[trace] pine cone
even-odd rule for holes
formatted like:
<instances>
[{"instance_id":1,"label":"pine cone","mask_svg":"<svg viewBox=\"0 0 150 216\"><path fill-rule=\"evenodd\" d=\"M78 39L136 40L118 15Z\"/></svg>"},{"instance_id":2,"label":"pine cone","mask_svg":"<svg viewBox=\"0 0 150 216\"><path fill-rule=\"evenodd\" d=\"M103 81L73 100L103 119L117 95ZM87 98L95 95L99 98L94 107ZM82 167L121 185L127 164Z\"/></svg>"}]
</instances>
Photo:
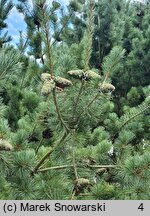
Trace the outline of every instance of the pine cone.
<instances>
[{"instance_id":1,"label":"pine cone","mask_svg":"<svg viewBox=\"0 0 150 216\"><path fill-rule=\"evenodd\" d=\"M89 79L100 79L102 77L100 75L95 72L91 70L89 70L85 72L86 77Z\"/></svg>"},{"instance_id":2,"label":"pine cone","mask_svg":"<svg viewBox=\"0 0 150 216\"><path fill-rule=\"evenodd\" d=\"M56 86L63 88L61 87L67 87L73 84L72 83L70 80L57 76L58 77L54 77L54 82L55 80Z\"/></svg>"},{"instance_id":3,"label":"pine cone","mask_svg":"<svg viewBox=\"0 0 150 216\"><path fill-rule=\"evenodd\" d=\"M79 178L76 183L77 183L77 186L81 187L79 186L84 187L86 186L91 184L90 183L89 179L81 178Z\"/></svg>"},{"instance_id":4,"label":"pine cone","mask_svg":"<svg viewBox=\"0 0 150 216\"><path fill-rule=\"evenodd\" d=\"M102 83L104 84L99 84L99 87L102 92L106 92L113 91L115 90L115 86L111 85L113 84L107 83Z\"/></svg>"},{"instance_id":5,"label":"pine cone","mask_svg":"<svg viewBox=\"0 0 150 216\"><path fill-rule=\"evenodd\" d=\"M95 72L91 70L89 70L85 72L82 70L70 70L72 71L68 71L67 73L75 78L88 80L89 79L100 79L101 78L100 75Z\"/></svg>"},{"instance_id":6,"label":"pine cone","mask_svg":"<svg viewBox=\"0 0 150 216\"><path fill-rule=\"evenodd\" d=\"M83 70L71 70L67 72L67 73L75 78L80 79L82 79L83 75Z\"/></svg>"},{"instance_id":7,"label":"pine cone","mask_svg":"<svg viewBox=\"0 0 150 216\"><path fill-rule=\"evenodd\" d=\"M46 96L50 93L52 92L52 91L55 87L55 83L52 81L54 80L48 81L49 80L45 81L41 90L41 94L44 96Z\"/></svg>"},{"instance_id":8,"label":"pine cone","mask_svg":"<svg viewBox=\"0 0 150 216\"><path fill-rule=\"evenodd\" d=\"M42 81L46 81L49 80L50 82L51 78L51 77L49 73L42 73L41 75L41 79Z\"/></svg>"},{"instance_id":9,"label":"pine cone","mask_svg":"<svg viewBox=\"0 0 150 216\"><path fill-rule=\"evenodd\" d=\"M84 178L81 178L77 180L76 183L75 190L75 194L76 196L80 194L82 192L84 192L84 189L90 186L90 181L89 180Z\"/></svg>"},{"instance_id":10,"label":"pine cone","mask_svg":"<svg viewBox=\"0 0 150 216\"><path fill-rule=\"evenodd\" d=\"M0 151L9 151L13 149L12 145L6 140L0 139Z\"/></svg>"}]
</instances>

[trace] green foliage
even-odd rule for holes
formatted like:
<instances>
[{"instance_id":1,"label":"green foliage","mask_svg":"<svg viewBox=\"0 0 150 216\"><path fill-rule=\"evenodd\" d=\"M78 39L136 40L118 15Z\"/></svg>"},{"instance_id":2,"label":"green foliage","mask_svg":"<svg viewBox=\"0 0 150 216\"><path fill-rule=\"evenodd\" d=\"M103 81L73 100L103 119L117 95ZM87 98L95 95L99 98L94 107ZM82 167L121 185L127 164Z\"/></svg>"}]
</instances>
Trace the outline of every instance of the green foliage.
<instances>
[{"instance_id":1,"label":"green foliage","mask_svg":"<svg viewBox=\"0 0 150 216\"><path fill-rule=\"evenodd\" d=\"M133 119L137 117L145 112L150 109L150 101L149 96L142 104L137 107L139 108L132 108L129 113L128 113L124 115L120 118L120 129L122 129L122 127L123 127L127 124Z\"/></svg>"},{"instance_id":2,"label":"green foliage","mask_svg":"<svg viewBox=\"0 0 150 216\"><path fill-rule=\"evenodd\" d=\"M0 199L3 200L7 200L12 199L12 194L11 191L12 193L11 189L10 184L6 181L4 176L3 176L1 172L0 181L0 186L1 184L0 191Z\"/></svg>"},{"instance_id":3,"label":"green foliage","mask_svg":"<svg viewBox=\"0 0 150 216\"><path fill-rule=\"evenodd\" d=\"M105 58L103 63L102 66L104 74L107 73L112 73L119 69L120 69L120 64L119 66L118 62L119 64L121 57L122 59L125 53L125 50L121 50L123 49L120 47L114 47L111 51L109 55Z\"/></svg>"},{"instance_id":4,"label":"green foliage","mask_svg":"<svg viewBox=\"0 0 150 216\"><path fill-rule=\"evenodd\" d=\"M80 7L79 6L78 2L74 0L72 0L69 5L70 9L76 12L77 11L78 11Z\"/></svg>"},{"instance_id":5,"label":"green foliage","mask_svg":"<svg viewBox=\"0 0 150 216\"><path fill-rule=\"evenodd\" d=\"M3 30L6 28L7 28L7 24L6 19L7 19L10 12L14 5L13 4L11 0L1 0L0 3L0 31L2 31ZM11 37L9 36L8 35L8 31L7 31L3 34L1 34L1 32L0 33L0 48L2 48L4 44L11 41Z\"/></svg>"},{"instance_id":6,"label":"green foliage","mask_svg":"<svg viewBox=\"0 0 150 216\"><path fill-rule=\"evenodd\" d=\"M150 148L150 89L148 76L149 70L149 21L150 17L148 11L149 5L142 5L140 9L138 4L123 0L106 1L70 1L65 11L57 1L53 1L50 7L45 0L37 0L30 8L27 0L19 0L18 11L23 14L27 25L27 38L20 31L20 39L16 49L10 46L1 48L0 53L0 143L7 144L4 148L0 148L0 199L16 199L20 200L27 199L39 199L62 200L73 199L80 200L85 199L110 200L125 199L149 199L150 192L149 177L150 158L149 154ZM10 7L8 8L4 18L8 15Z\"/></svg>"},{"instance_id":7,"label":"green foliage","mask_svg":"<svg viewBox=\"0 0 150 216\"><path fill-rule=\"evenodd\" d=\"M23 106L27 108L28 111L32 113L36 107L37 107L40 100L38 96L35 92L29 92L27 91L24 96L23 100L22 101Z\"/></svg>"},{"instance_id":8,"label":"green foliage","mask_svg":"<svg viewBox=\"0 0 150 216\"><path fill-rule=\"evenodd\" d=\"M93 187L92 191L93 197L97 200L109 200L114 198L115 192L115 186L111 185L110 184L105 182L102 182L98 184Z\"/></svg>"},{"instance_id":9,"label":"green foliage","mask_svg":"<svg viewBox=\"0 0 150 216\"><path fill-rule=\"evenodd\" d=\"M124 167L119 170L120 180L123 181L124 186L122 195L120 196L124 199L148 199L149 193L149 173L149 155L146 153L142 155L137 155L130 157L127 159L125 161Z\"/></svg>"},{"instance_id":10,"label":"green foliage","mask_svg":"<svg viewBox=\"0 0 150 216\"><path fill-rule=\"evenodd\" d=\"M19 55L16 51L12 49L12 50L1 49L0 52L0 69L1 67L0 74L0 79L3 79L14 74L16 72L20 72L22 67L21 63L19 61Z\"/></svg>"}]
</instances>

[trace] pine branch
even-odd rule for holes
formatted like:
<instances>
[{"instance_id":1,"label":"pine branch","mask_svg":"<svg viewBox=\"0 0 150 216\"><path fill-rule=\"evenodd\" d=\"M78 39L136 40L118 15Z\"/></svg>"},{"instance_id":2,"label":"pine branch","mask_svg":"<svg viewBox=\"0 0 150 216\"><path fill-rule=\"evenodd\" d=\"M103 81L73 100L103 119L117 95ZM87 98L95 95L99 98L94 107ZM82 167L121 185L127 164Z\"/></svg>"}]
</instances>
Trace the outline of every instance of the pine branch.
<instances>
[{"instance_id":1,"label":"pine branch","mask_svg":"<svg viewBox=\"0 0 150 216\"><path fill-rule=\"evenodd\" d=\"M105 77L103 83L105 82L112 72L113 72L118 68L120 60L124 57L125 51L125 49L120 48L122 47L117 46L113 48L109 54L109 55L105 57L103 64L102 63L103 72L105 75Z\"/></svg>"},{"instance_id":2,"label":"pine branch","mask_svg":"<svg viewBox=\"0 0 150 216\"><path fill-rule=\"evenodd\" d=\"M45 32L46 40L46 44L45 44L47 48L47 55L49 63L50 70L51 78L53 77L53 70L52 55L51 44L50 43L51 41L49 37L49 30L47 26L45 26Z\"/></svg>"},{"instance_id":3,"label":"pine branch","mask_svg":"<svg viewBox=\"0 0 150 216\"><path fill-rule=\"evenodd\" d=\"M87 29L87 36L84 37L87 37L87 45L85 51L85 71L89 69L89 61L91 56L92 46L93 30L94 13L94 7L95 5L93 0L89 0L88 3L89 10L88 11Z\"/></svg>"},{"instance_id":4,"label":"pine branch","mask_svg":"<svg viewBox=\"0 0 150 216\"><path fill-rule=\"evenodd\" d=\"M1 0L0 5L0 11L2 22L4 21L2 20L6 20L8 16L9 13L14 6L11 0L7 3L7 1L5 0Z\"/></svg>"},{"instance_id":5,"label":"pine branch","mask_svg":"<svg viewBox=\"0 0 150 216\"><path fill-rule=\"evenodd\" d=\"M80 97L82 93L85 82L82 78L81 84L77 98L73 107L73 118L75 116L76 112L76 111Z\"/></svg>"},{"instance_id":6,"label":"pine branch","mask_svg":"<svg viewBox=\"0 0 150 216\"><path fill-rule=\"evenodd\" d=\"M60 170L70 168L74 168L74 165L64 165L60 166L57 166L51 167L40 169L38 169L38 172L44 172L52 170ZM97 169L104 168L108 169L112 168L116 168L116 165L87 165L88 168L93 169ZM84 166L81 165L75 165L80 168Z\"/></svg>"},{"instance_id":7,"label":"pine branch","mask_svg":"<svg viewBox=\"0 0 150 216\"><path fill-rule=\"evenodd\" d=\"M58 34L57 37L59 37L65 28L71 18L73 14L73 11L70 15L61 29ZM52 46L55 45L55 44L57 40L55 39L52 44Z\"/></svg>"},{"instance_id":8,"label":"pine branch","mask_svg":"<svg viewBox=\"0 0 150 216\"><path fill-rule=\"evenodd\" d=\"M138 106L140 107L132 109L130 112L124 115L120 118L120 124L121 122L120 130L124 129L122 128L124 127L130 122L142 114L147 110L150 109L150 105L149 105L145 103L142 104Z\"/></svg>"},{"instance_id":9,"label":"pine branch","mask_svg":"<svg viewBox=\"0 0 150 216\"><path fill-rule=\"evenodd\" d=\"M81 117L86 111L87 107L89 109L91 106L99 96L100 95L99 91L87 105L85 109L80 113L77 119L77 123L78 123Z\"/></svg>"},{"instance_id":10,"label":"pine branch","mask_svg":"<svg viewBox=\"0 0 150 216\"><path fill-rule=\"evenodd\" d=\"M39 168L38 172L44 172L52 170L60 170L69 168L73 168L73 165L64 165L60 166L57 166L51 167L40 169Z\"/></svg>"},{"instance_id":11,"label":"pine branch","mask_svg":"<svg viewBox=\"0 0 150 216\"><path fill-rule=\"evenodd\" d=\"M112 139L113 144L114 143L119 134L125 126L133 120L137 118L139 116L143 114L149 109L150 109L150 104L148 104L144 102L144 103L138 106L138 108L134 108L130 111L124 115L120 118L120 124L119 131L116 133L114 135Z\"/></svg>"},{"instance_id":12,"label":"pine branch","mask_svg":"<svg viewBox=\"0 0 150 216\"><path fill-rule=\"evenodd\" d=\"M59 141L55 143L54 143L53 147L51 147L49 151L45 154L35 167L31 173L32 176L37 172L40 167L45 161L52 153L57 147L57 146L65 140L69 134L70 133L66 133L66 130L63 135Z\"/></svg>"},{"instance_id":13,"label":"pine branch","mask_svg":"<svg viewBox=\"0 0 150 216\"><path fill-rule=\"evenodd\" d=\"M51 40L49 36L49 30L48 25L46 22L44 27L45 33L45 39L46 37L45 45L47 48L47 55L49 63L50 71L51 78L53 78L54 73L53 69L52 54L52 45L50 43ZM56 110L56 111L58 118L63 126L64 126L67 132L71 131L70 130L64 121L61 115L59 107L57 101L56 92L54 91L56 91L54 87L53 92L53 99ZM43 10L42 9L43 15L43 16L45 19L46 21L46 16Z\"/></svg>"},{"instance_id":14,"label":"pine branch","mask_svg":"<svg viewBox=\"0 0 150 216\"><path fill-rule=\"evenodd\" d=\"M0 69L1 67L0 75L0 79L2 79L8 74L12 75L14 73L18 71L21 71L22 67L22 65L19 61L20 55L13 50L9 50L9 52L7 52L4 50L2 50L0 54Z\"/></svg>"},{"instance_id":15,"label":"pine branch","mask_svg":"<svg viewBox=\"0 0 150 216\"><path fill-rule=\"evenodd\" d=\"M88 165L89 168L93 169L96 168L94 169L107 168L116 168L116 165Z\"/></svg>"},{"instance_id":16,"label":"pine branch","mask_svg":"<svg viewBox=\"0 0 150 216\"><path fill-rule=\"evenodd\" d=\"M78 180L78 176L77 167L75 159L75 155L74 150L73 148L73 166L76 182Z\"/></svg>"},{"instance_id":17,"label":"pine branch","mask_svg":"<svg viewBox=\"0 0 150 216\"><path fill-rule=\"evenodd\" d=\"M91 0L89 0L88 3L89 8L87 24L87 29L84 36L83 41L86 40L84 41L88 44L85 44L85 60L84 71L87 71L89 68L89 62L91 54L92 46L93 29L92 26L93 26L94 14L94 7L95 5L93 1ZM79 91L76 101L74 105L73 114L73 119L76 113L77 106L81 95L82 95L83 88L85 83L85 82L82 78L81 86L79 90ZM83 113L81 113L78 118L79 121L80 117Z\"/></svg>"},{"instance_id":18,"label":"pine branch","mask_svg":"<svg viewBox=\"0 0 150 216\"><path fill-rule=\"evenodd\" d=\"M38 146L37 147L35 151L35 154L37 154L39 149L42 144L44 139L43 140L43 136L40 141Z\"/></svg>"},{"instance_id":19,"label":"pine branch","mask_svg":"<svg viewBox=\"0 0 150 216\"><path fill-rule=\"evenodd\" d=\"M64 121L61 115L57 101L56 92L54 91L56 91L54 87L53 92L53 100L55 105L56 111L58 118L60 121L62 125L63 127L64 125L64 127L68 133L70 130Z\"/></svg>"}]
</instances>

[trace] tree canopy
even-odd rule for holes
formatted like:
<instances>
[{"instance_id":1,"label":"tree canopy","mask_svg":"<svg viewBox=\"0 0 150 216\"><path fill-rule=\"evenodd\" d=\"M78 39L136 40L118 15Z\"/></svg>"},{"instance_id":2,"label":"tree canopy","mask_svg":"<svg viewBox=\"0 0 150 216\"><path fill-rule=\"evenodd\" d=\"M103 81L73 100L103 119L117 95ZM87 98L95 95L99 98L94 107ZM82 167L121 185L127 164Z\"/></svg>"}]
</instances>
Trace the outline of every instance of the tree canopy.
<instances>
[{"instance_id":1,"label":"tree canopy","mask_svg":"<svg viewBox=\"0 0 150 216\"><path fill-rule=\"evenodd\" d=\"M0 199L6 199L26 200L31 199L68 200L101 199L112 200L123 199L149 199L150 189L149 177L150 173L150 117L150 40L149 36L150 30L150 1L144 4L123 0L103 0L99 1L89 0L71 0L66 8L57 1L53 1L50 6L46 0L35 0L31 6L27 0L19 0L15 6L10 0L0 0ZM20 31L20 38L16 46L10 44L11 35L9 36L6 30L7 24L7 17L13 6L23 15L26 26L26 36Z\"/></svg>"}]
</instances>

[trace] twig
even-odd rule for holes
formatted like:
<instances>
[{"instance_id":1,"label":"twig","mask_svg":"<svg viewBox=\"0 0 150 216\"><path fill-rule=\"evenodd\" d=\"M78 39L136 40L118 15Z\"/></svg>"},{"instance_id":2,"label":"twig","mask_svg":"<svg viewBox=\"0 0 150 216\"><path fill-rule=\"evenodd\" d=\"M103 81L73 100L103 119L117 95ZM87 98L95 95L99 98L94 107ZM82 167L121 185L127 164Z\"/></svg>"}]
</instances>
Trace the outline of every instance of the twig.
<instances>
[{"instance_id":1,"label":"twig","mask_svg":"<svg viewBox=\"0 0 150 216\"><path fill-rule=\"evenodd\" d=\"M76 191L74 189L73 192L71 196L70 200L74 200L75 195Z\"/></svg>"},{"instance_id":2,"label":"twig","mask_svg":"<svg viewBox=\"0 0 150 216\"><path fill-rule=\"evenodd\" d=\"M49 63L50 71L51 79L53 76L53 70L52 57L51 52L52 54L51 49L51 43L50 45L51 40L49 38L49 30L47 26L45 26L45 34L46 38L47 52Z\"/></svg>"},{"instance_id":3,"label":"twig","mask_svg":"<svg viewBox=\"0 0 150 216\"><path fill-rule=\"evenodd\" d=\"M79 197L92 196L92 194L88 193L80 193Z\"/></svg>"},{"instance_id":4,"label":"twig","mask_svg":"<svg viewBox=\"0 0 150 216\"><path fill-rule=\"evenodd\" d=\"M67 24L71 18L73 14L72 12L70 15L61 29L58 34L58 38L60 36ZM52 47L56 42L57 40L55 39L52 44Z\"/></svg>"},{"instance_id":5,"label":"twig","mask_svg":"<svg viewBox=\"0 0 150 216\"><path fill-rule=\"evenodd\" d=\"M71 165L63 165L59 166L49 167L47 168L39 169L38 172L44 172L52 170L60 170L69 168L73 168L75 166ZM96 169L105 168L109 168L107 169L112 168L116 168L116 165L88 165L87 168ZM82 165L75 165L78 167L82 167Z\"/></svg>"},{"instance_id":6,"label":"twig","mask_svg":"<svg viewBox=\"0 0 150 216\"><path fill-rule=\"evenodd\" d=\"M92 100L87 104L86 108L88 108L89 110L89 108L94 102L98 97L100 95L99 91ZM77 124L79 122L80 118L82 115L83 114L87 111L86 110L85 108L79 115L77 119Z\"/></svg>"},{"instance_id":7,"label":"twig","mask_svg":"<svg viewBox=\"0 0 150 216\"><path fill-rule=\"evenodd\" d=\"M81 82L81 84L77 98L75 102L73 112L73 116L75 116L76 111L79 100L82 93L85 82L83 79Z\"/></svg>"},{"instance_id":8,"label":"twig","mask_svg":"<svg viewBox=\"0 0 150 216\"><path fill-rule=\"evenodd\" d=\"M94 98L88 103L87 107L89 108L94 102L98 97L99 95L99 91Z\"/></svg>"},{"instance_id":9,"label":"twig","mask_svg":"<svg viewBox=\"0 0 150 216\"><path fill-rule=\"evenodd\" d=\"M42 144L44 139L43 140L43 136L40 141L38 146L37 147L35 151L35 154L37 154L39 149Z\"/></svg>"},{"instance_id":10,"label":"twig","mask_svg":"<svg viewBox=\"0 0 150 216\"><path fill-rule=\"evenodd\" d=\"M35 167L32 172L31 174L33 175L37 172L40 167L44 162L52 153L60 143L62 143L69 134L70 133L66 133L66 130L63 135L59 141L55 143L54 143L53 147L51 147L49 151L45 154Z\"/></svg>"},{"instance_id":11,"label":"twig","mask_svg":"<svg viewBox=\"0 0 150 216\"><path fill-rule=\"evenodd\" d=\"M77 183L78 180L78 176L77 167L75 159L75 157L74 146L72 149L72 155L73 159L72 157L73 161L73 166L75 177Z\"/></svg>"},{"instance_id":12,"label":"twig","mask_svg":"<svg viewBox=\"0 0 150 216\"><path fill-rule=\"evenodd\" d=\"M89 168L93 168L97 169L102 168L116 168L116 165L88 165Z\"/></svg>"},{"instance_id":13,"label":"twig","mask_svg":"<svg viewBox=\"0 0 150 216\"><path fill-rule=\"evenodd\" d=\"M73 165L64 165L60 166L57 166L51 167L40 169L39 168L38 172L43 172L53 170L60 170L69 168L73 168Z\"/></svg>"},{"instance_id":14,"label":"twig","mask_svg":"<svg viewBox=\"0 0 150 216\"><path fill-rule=\"evenodd\" d=\"M60 120L61 124L63 125L67 132L70 132L70 130L66 124L65 123L63 119L62 118L59 108L57 101L56 92L55 87L53 90L53 99L56 110L57 115L59 120Z\"/></svg>"}]
</instances>

